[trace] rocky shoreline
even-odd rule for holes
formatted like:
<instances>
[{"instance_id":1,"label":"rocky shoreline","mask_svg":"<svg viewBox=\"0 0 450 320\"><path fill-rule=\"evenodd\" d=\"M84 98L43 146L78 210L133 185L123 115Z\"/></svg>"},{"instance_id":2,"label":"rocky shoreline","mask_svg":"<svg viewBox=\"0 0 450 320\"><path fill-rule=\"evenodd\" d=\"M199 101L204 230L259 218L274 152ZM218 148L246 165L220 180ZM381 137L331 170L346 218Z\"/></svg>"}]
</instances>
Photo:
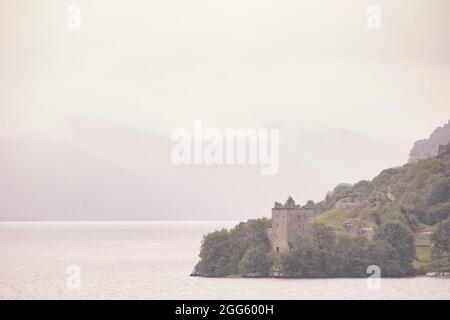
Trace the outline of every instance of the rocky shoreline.
<instances>
[{"instance_id":1,"label":"rocky shoreline","mask_svg":"<svg viewBox=\"0 0 450 320\"><path fill-rule=\"evenodd\" d=\"M244 277L239 275L232 276L228 276L220 277L221 278L285 278L283 279L290 278L285 275L283 275L279 270L278 272L274 272L270 275L266 275L258 273L248 274ZM450 272L434 271L419 275L416 276L420 277L424 277L445 278L450 278ZM192 277L216 277L200 272L198 269L196 265L190 275ZM410 276L405 276L408 277L412 277ZM294 279L298 279L296 278L291 278Z\"/></svg>"},{"instance_id":2,"label":"rocky shoreline","mask_svg":"<svg viewBox=\"0 0 450 320\"><path fill-rule=\"evenodd\" d=\"M450 278L450 272L429 272L425 274L425 276L430 277L439 277Z\"/></svg>"}]
</instances>

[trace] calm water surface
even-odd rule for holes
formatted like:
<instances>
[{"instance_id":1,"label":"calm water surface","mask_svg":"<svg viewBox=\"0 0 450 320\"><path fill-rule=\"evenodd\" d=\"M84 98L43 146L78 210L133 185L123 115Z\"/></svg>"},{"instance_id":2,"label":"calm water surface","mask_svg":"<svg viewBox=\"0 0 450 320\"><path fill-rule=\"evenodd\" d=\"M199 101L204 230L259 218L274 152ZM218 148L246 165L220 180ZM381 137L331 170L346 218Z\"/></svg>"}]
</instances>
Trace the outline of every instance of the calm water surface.
<instances>
[{"instance_id":1,"label":"calm water surface","mask_svg":"<svg viewBox=\"0 0 450 320\"><path fill-rule=\"evenodd\" d=\"M0 223L0 299L7 299L335 299L450 299L450 279L420 277L401 279L382 279L380 290L368 290L365 279L224 279L188 277L197 261L202 234L218 228L234 226L235 222L17 222L11 223ZM70 290L66 283L68 276L66 270L68 265L78 265L81 269L81 286L79 290Z\"/></svg>"}]
</instances>

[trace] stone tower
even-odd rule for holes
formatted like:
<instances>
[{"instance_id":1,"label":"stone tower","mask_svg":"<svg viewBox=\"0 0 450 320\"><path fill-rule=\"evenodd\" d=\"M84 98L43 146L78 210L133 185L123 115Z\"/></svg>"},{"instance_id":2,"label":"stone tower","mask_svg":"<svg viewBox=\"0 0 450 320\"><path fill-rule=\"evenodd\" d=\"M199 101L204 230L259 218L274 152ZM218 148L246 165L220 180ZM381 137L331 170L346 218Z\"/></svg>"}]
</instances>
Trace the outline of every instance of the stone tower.
<instances>
[{"instance_id":1,"label":"stone tower","mask_svg":"<svg viewBox=\"0 0 450 320\"><path fill-rule=\"evenodd\" d=\"M295 201L289 196L284 206L280 202L275 202L274 208L272 210L272 226L269 230L269 235L268 233L272 251L283 253L287 253L292 248L301 241L312 237L314 208L307 206L302 206L295 204Z\"/></svg>"}]
</instances>

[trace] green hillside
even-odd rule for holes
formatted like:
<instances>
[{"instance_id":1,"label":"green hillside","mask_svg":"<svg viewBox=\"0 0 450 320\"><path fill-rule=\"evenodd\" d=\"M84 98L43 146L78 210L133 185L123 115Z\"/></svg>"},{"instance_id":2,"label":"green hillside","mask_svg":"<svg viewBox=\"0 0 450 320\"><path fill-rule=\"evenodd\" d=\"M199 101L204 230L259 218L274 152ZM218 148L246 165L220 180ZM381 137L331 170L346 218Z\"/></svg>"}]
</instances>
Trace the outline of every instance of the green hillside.
<instances>
[{"instance_id":1,"label":"green hillside","mask_svg":"<svg viewBox=\"0 0 450 320\"><path fill-rule=\"evenodd\" d=\"M437 224L449 218L450 210L450 143L439 148L438 156L407 164L403 166L384 170L371 181L361 181L353 185L349 184L340 184L332 191L328 193L325 199L317 204L317 212L315 216L315 222L324 224L331 227L338 234L345 234L343 227L345 221L356 218L360 220L365 227L371 227L375 229L388 221L397 221L409 227L415 233L416 256L414 263L415 269L426 270L430 268L430 248L431 244L430 237ZM374 197L378 194L386 195L389 191L392 195L391 199L384 197L375 207L359 206L349 209L335 208L337 202L342 199L358 193L368 197Z\"/></svg>"},{"instance_id":2,"label":"green hillside","mask_svg":"<svg viewBox=\"0 0 450 320\"><path fill-rule=\"evenodd\" d=\"M316 205L320 214L321 214L333 208L340 199L344 198L356 193L360 193L367 196L375 196L378 192L387 193L389 189L395 199L394 201L395 205L389 208L384 206L378 210L372 212L376 212L398 216L399 219L405 219L412 228L417 228L419 222L428 225L433 225L444 220L449 217L450 209L450 143L444 146L440 146L438 156L397 167L384 170L378 175L370 181L363 180L353 185L349 184L340 184L332 191L327 194L325 199ZM368 212L361 212L361 216Z\"/></svg>"},{"instance_id":3,"label":"green hillside","mask_svg":"<svg viewBox=\"0 0 450 320\"><path fill-rule=\"evenodd\" d=\"M450 144L439 147L438 156L407 164L403 166L384 170L370 181L361 181L355 184L341 184L328 193L323 201L315 204L310 200L307 205L315 209L312 237L306 241L301 241L285 254L280 254L271 250L268 233L273 221L263 218L241 223L231 230L214 231L204 236L200 253L200 260L193 271L192 276L295 277L306 278L327 277L366 277L367 266L375 265L379 267L383 276L392 277L410 276L431 271L441 274L450 272Z\"/></svg>"}]
</instances>

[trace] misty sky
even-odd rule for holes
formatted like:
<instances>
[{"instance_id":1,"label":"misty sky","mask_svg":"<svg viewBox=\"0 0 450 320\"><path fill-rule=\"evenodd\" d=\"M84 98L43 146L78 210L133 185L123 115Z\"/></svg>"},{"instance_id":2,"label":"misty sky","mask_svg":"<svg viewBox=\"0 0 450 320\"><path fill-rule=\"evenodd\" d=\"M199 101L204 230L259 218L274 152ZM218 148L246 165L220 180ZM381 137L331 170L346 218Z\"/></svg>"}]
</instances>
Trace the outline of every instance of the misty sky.
<instances>
[{"instance_id":1,"label":"misty sky","mask_svg":"<svg viewBox=\"0 0 450 320\"><path fill-rule=\"evenodd\" d=\"M283 201L289 193L302 202L310 199L319 200L338 183L371 178L384 168L404 164L414 141L427 137L437 127L447 122L450 114L450 2L446 0L349 1L249 0L171 0L165 1L131 0L62 1L0 0L0 169L2 177L0 219L207 219L238 219L269 214L273 201ZM169 160L171 131L180 127L191 128L194 120L201 120L207 126L218 128L279 128L281 132L282 156L280 176L262 179L255 168L174 168ZM381 31L366 28L366 8L370 3L381 6ZM81 10L81 30L66 29L66 10L69 4L78 4Z\"/></svg>"}]
</instances>

